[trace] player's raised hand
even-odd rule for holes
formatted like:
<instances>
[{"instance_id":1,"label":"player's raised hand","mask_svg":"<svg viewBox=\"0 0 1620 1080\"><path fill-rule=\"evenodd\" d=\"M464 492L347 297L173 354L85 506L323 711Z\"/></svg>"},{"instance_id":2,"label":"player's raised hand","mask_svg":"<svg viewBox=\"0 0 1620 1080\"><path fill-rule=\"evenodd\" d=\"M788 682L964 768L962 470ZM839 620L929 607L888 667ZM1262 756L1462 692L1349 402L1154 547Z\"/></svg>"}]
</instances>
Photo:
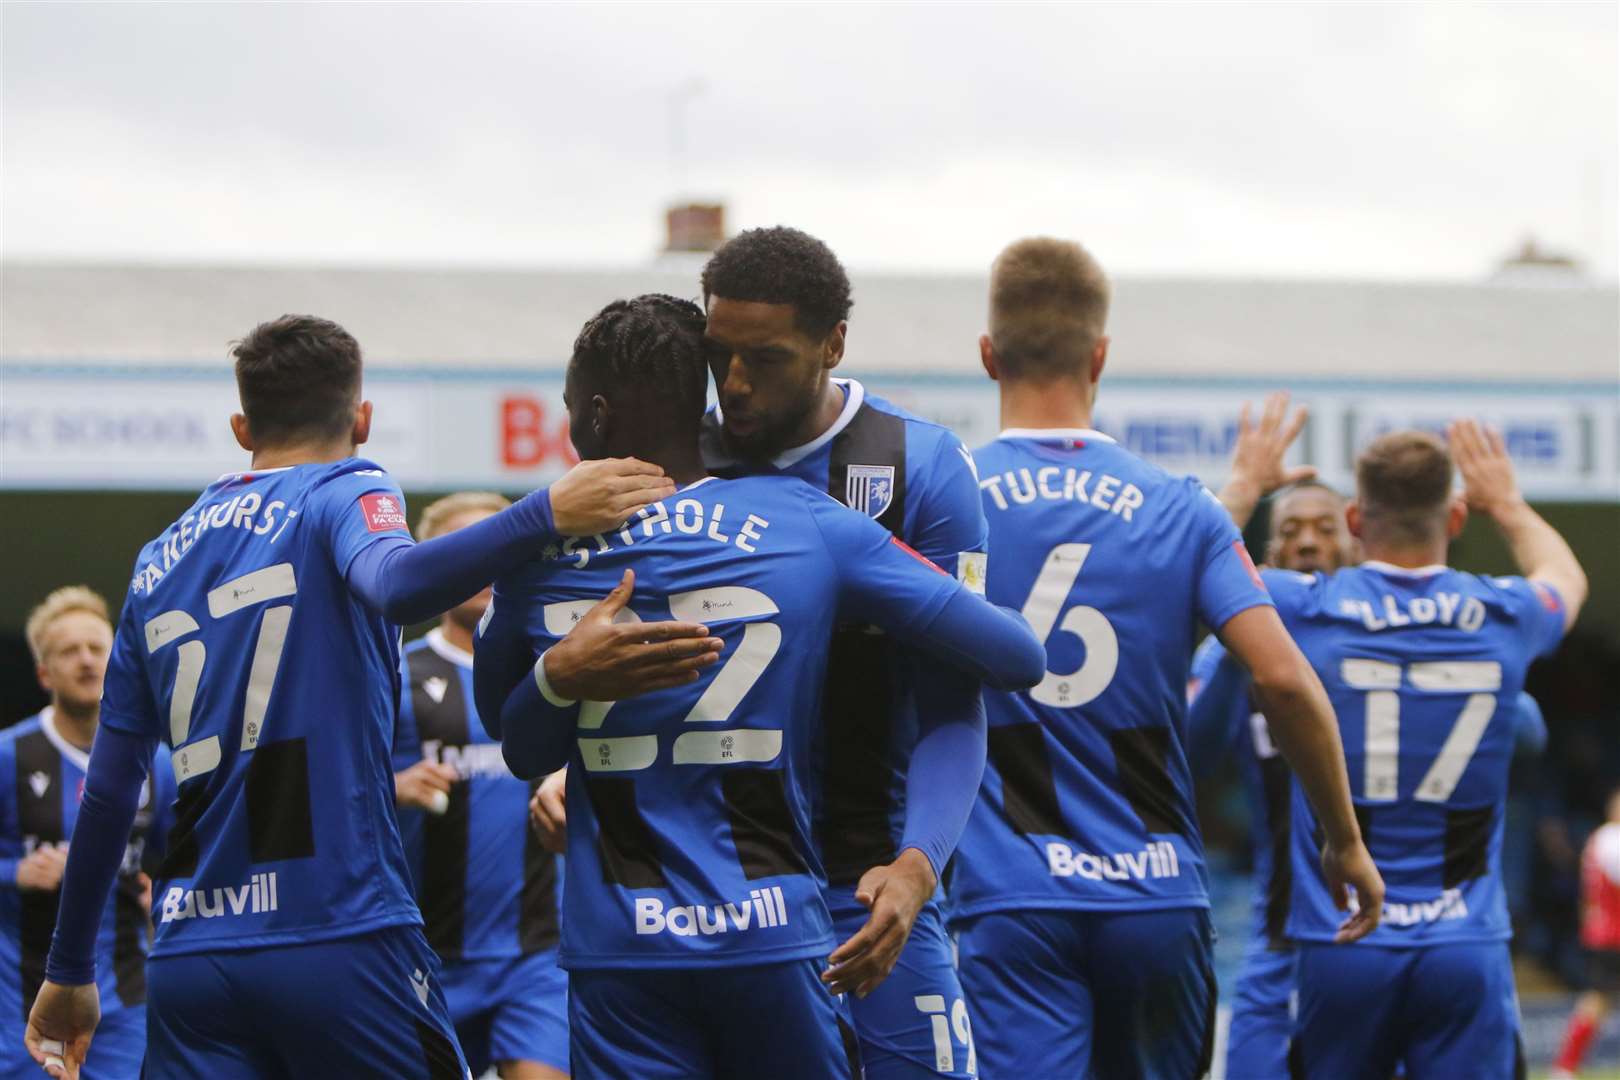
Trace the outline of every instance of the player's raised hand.
<instances>
[{"instance_id":1,"label":"player's raised hand","mask_svg":"<svg viewBox=\"0 0 1620 1080\"><path fill-rule=\"evenodd\" d=\"M1463 496L1470 509L1494 517L1503 509L1514 507L1523 502L1512 464L1501 435L1497 431L1485 429L1474 419L1452 421L1447 430L1448 445L1464 484Z\"/></svg>"},{"instance_id":2,"label":"player's raised hand","mask_svg":"<svg viewBox=\"0 0 1620 1080\"><path fill-rule=\"evenodd\" d=\"M910 934L918 913L934 892L938 880L925 854L914 848L906 848L893 863L867 870L858 884L855 898L872 912L860 930L831 954L829 967L820 977L835 994L852 993L863 998L879 986L892 970Z\"/></svg>"},{"instance_id":3,"label":"player's raised hand","mask_svg":"<svg viewBox=\"0 0 1620 1080\"><path fill-rule=\"evenodd\" d=\"M677 487L659 466L631 458L607 458L581 462L549 487L553 520L558 532L565 536L589 536L616 528L639 509L673 494Z\"/></svg>"},{"instance_id":4,"label":"player's raised hand","mask_svg":"<svg viewBox=\"0 0 1620 1080\"><path fill-rule=\"evenodd\" d=\"M671 621L655 622L619 621L632 595L635 574L627 568L620 582L605 598L582 616L567 635L545 654L545 678L556 695L572 700L614 701L696 681L702 670L716 662L725 642L709 635L708 628L699 624Z\"/></svg>"},{"instance_id":5,"label":"player's raised hand","mask_svg":"<svg viewBox=\"0 0 1620 1080\"><path fill-rule=\"evenodd\" d=\"M77 1080L100 1018L99 993L95 982L73 987L44 981L29 1015L25 1032L25 1044L30 1054L49 1076Z\"/></svg>"},{"instance_id":6,"label":"player's raised hand","mask_svg":"<svg viewBox=\"0 0 1620 1080\"><path fill-rule=\"evenodd\" d=\"M545 850L558 854L564 854L566 850L566 787L567 771L566 766L544 778L532 797L529 808L531 825Z\"/></svg>"},{"instance_id":7,"label":"player's raised hand","mask_svg":"<svg viewBox=\"0 0 1620 1080\"><path fill-rule=\"evenodd\" d=\"M1315 467L1307 465L1288 467L1284 461L1287 452L1297 438L1308 416L1308 409L1302 405L1289 416L1289 393L1280 390L1266 397L1258 424L1251 422L1251 404L1245 401L1240 414L1237 440L1234 446L1230 478L1218 497L1240 526L1246 525L1260 499L1281 487L1314 478L1317 473Z\"/></svg>"},{"instance_id":8,"label":"player's raised hand","mask_svg":"<svg viewBox=\"0 0 1620 1080\"><path fill-rule=\"evenodd\" d=\"M1337 909L1346 910L1351 908L1350 888L1355 890L1355 907L1336 932L1335 943L1346 944L1359 940L1375 930L1381 918L1385 892L1384 883L1364 843L1358 839L1353 844L1340 846L1325 844L1322 854L1322 864L1330 895Z\"/></svg>"},{"instance_id":9,"label":"player's raised hand","mask_svg":"<svg viewBox=\"0 0 1620 1080\"><path fill-rule=\"evenodd\" d=\"M395 774L394 779L397 806L424 809L436 815L445 813L448 808L451 787L459 777L455 768L446 764L422 760Z\"/></svg>"}]
</instances>

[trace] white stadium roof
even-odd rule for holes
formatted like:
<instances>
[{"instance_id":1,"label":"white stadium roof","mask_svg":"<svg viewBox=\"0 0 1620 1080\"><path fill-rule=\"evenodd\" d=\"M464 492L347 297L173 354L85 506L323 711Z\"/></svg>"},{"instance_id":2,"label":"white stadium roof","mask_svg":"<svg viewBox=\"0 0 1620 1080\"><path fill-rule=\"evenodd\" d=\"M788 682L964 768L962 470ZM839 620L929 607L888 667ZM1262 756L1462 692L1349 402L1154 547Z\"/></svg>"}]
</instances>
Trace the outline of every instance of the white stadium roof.
<instances>
[{"instance_id":1,"label":"white stadium roof","mask_svg":"<svg viewBox=\"0 0 1620 1080\"><path fill-rule=\"evenodd\" d=\"M336 319L356 335L374 365L396 367L560 368L582 321L610 299L653 290L696 297L699 260L618 271L276 268L6 263L0 266L0 360L31 365L76 362L133 366L224 362L227 343L261 320L286 312L309 312ZM1124 279L1115 283L1110 373L1117 376L1366 380L1600 384L1620 380L1620 293L1610 284L1530 287L1501 284L1433 284L1162 279ZM986 284L982 277L855 275L847 369L852 373L969 374L977 370L976 338L983 328Z\"/></svg>"}]
</instances>

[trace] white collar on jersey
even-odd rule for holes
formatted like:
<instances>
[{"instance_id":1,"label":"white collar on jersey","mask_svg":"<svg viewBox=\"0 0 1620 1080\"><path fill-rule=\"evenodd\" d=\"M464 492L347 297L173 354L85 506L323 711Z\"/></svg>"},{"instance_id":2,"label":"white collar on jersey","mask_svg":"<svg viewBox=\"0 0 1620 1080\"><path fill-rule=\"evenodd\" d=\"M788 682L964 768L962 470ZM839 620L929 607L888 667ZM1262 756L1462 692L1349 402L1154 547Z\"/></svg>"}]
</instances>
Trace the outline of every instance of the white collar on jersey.
<instances>
[{"instance_id":1,"label":"white collar on jersey","mask_svg":"<svg viewBox=\"0 0 1620 1080\"><path fill-rule=\"evenodd\" d=\"M1360 566L1388 575L1411 577L1430 577L1445 571L1450 568L1443 564L1435 564L1414 568L1402 567L1376 560L1364 560Z\"/></svg>"},{"instance_id":2,"label":"white collar on jersey","mask_svg":"<svg viewBox=\"0 0 1620 1080\"><path fill-rule=\"evenodd\" d=\"M804 444L787 449L772 460L772 464L776 469L787 470L826 444L848 427L864 401L865 393L863 385L858 380L835 378L831 382L845 389L846 399L840 414L829 428L814 439ZM723 413L718 402L715 407L715 416L723 425Z\"/></svg>"},{"instance_id":3,"label":"white collar on jersey","mask_svg":"<svg viewBox=\"0 0 1620 1080\"><path fill-rule=\"evenodd\" d=\"M1096 441L1115 444L1115 439L1094 429L1084 428L1008 428L999 432L998 439L1071 439L1077 441Z\"/></svg>"},{"instance_id":4,"label":"white collar on jersey","mask_svg":"<svg viewBox=\"0 0 1620 1080\"><path fill-rule=\"evenodd\" d=\"M698 487L716 479L714 475L706 475L681 487L677 487L676 494L680 494L689 492Z\"/></svg>"},{"instance_id":5,"label":"white collar on jersey","mask_svg":"<svg viewBox=\"0 0 1620 1080\"><path fill-rule=\"evenodd\" d=\"M42 732L54 748L66 759L82 771L88 771L89 754L66 740L57 729L54 717L54 706L47 706L39 714Z\"/></svg>"},{"instance_id":6,"label":"white collar on jersey","mask_svg":"<svg viewBox=\"0 0 1620 1080\"><path fill-rule=\"evenodd\" d=\"M449 662L465 668L472 668L474 661L473 653L462 649L448 641L440 627L434 627L425 636L428 647L442 658Z\"/></svg>"},{"instance_id":7,"label":"white collar on jersey","mask_svg":"<svg viewBox=\"0 0 1620 1080\"><path fill-rule=\"evenodd\" d=\"M216 483L230 479L249 475L254 476L268 475L291 470L297 466L289 465L288 466L260 469L253 468L225 473L219 477Z\"/></svg>"}]
</instances>

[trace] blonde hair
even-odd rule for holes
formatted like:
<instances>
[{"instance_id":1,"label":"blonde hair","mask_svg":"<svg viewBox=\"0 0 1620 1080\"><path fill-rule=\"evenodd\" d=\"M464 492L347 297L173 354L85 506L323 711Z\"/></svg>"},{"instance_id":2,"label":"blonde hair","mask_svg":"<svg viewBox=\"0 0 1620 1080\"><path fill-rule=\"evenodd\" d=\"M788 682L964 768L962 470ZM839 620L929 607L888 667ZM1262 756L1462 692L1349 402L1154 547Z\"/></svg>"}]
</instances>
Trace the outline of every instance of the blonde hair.
<instances>
[{"instance_id":1,"label":"blonde hair","mask_svg":"<svg viewBox=\"0 0 1620 1080\"><path fill-rule=\"evenodd\" d=\"M52 624L67 614L82 612L96 616L111 626L111 620L107 603L99 594L84 585L57 588L31 611L26 621L25 636L36 663L43 664L45 657L45 638Z\"/></svg>"},{"instance_id":2,"label":"blonde hair","mask_svg":"<svg viewBox=\"0 0 1620 1080\"><path fill-rule=\"evenodd\" d=\"M492 514L500 512L511 505L509 500L494 492L471 491L452 494L436 500L425 508L417 526L417 538L423 542L443 533L446 525L452 518L468 512L485 511Z\"/></svg>"},{"instance_id":3,"label":"blonde hair","mask_svg":"<svg viewBox=\"0 0 1620 1080\"><path fill-rule=\"evenodd\" d=\"M1111 283L1097 260L1079 243L1047 237L1034 237L1015 241L1002 251L991 267L990 284L989 337L1006 374L1014 378L1048 379L1059 376L1084 374L1096 342L1103 336L1111 298Z\"/></svg>"}]
</instances>

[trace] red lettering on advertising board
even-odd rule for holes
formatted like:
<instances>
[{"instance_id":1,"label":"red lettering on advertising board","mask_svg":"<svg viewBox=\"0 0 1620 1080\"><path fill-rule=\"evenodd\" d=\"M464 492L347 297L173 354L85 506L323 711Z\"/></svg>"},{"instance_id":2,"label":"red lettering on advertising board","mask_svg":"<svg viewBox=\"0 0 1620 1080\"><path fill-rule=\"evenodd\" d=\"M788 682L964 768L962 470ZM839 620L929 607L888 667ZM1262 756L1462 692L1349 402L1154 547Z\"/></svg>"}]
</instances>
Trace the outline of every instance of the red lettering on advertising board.
<instances>
[{"instance_id":1,"label":"red lettering on advertising board","mask_svg":"<svg viewBox=\"0 0 1620 1080\"><path fill-rule=\"evenodd\" d=\"M533 468L552 461L569 467L579 460L570 441L566 415L549 421L546 405L537 398L526 395L508 395L501 400L501 461L505 468Z\"/></svg>"}]
</instances>

